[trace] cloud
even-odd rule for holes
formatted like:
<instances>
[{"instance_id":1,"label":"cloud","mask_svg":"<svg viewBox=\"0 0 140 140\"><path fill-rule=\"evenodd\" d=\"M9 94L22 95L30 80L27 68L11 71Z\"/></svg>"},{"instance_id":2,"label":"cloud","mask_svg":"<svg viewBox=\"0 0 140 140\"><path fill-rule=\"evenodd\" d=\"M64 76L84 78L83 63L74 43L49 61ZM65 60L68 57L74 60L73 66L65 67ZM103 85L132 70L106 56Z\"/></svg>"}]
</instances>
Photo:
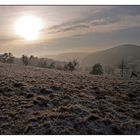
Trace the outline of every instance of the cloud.
<instances>
[{"instance_id":1,"label":"cloud","mask_svg":"<svg viewBox=\"0 0 140 140\"><path fill-rule=\"evenodd\" d=\"M114 17L116 18L112 17L106 17L108 18L104 18L91 21L91 25L93 26L106 25L118 22L120 19L120 17Z\"/></svg>"},{"instance_id":2,"label":"cloud","mask_svg":"<svg viewBox=\"0 0 140 140\"><path fill-rule=\"evenodd\" d=\"M56 25L53 26L49 28L41 30L44 31L48 31L48 33L50 33L54 34L60 32L64 32L73 31L78 29L80 30L85 29L91 27L103 25L107 25L119 22L121 20L125 17L128 16L135 16L140 15L140 6L106 6L109 8L102 8L96 12L92 12L93 9L94 11L94 5L92 10L91 8L90 10L85 12L83 16L78 16L80 17L76 20L72 20Z\"/></svg>"},{"instance_id":3,"label":"cloud","mask_svg":"<svg viewBox=\"0 0 140 140\"><path fill-rule=\"evenodd\" d=\"M20 40L21 38L14 37L8 36L1 36L0 39L0 43L11 43L9 42Z\"/></svg>"},{"instance_id":4,"label":"cloud","mask_svg":"<svg viewBox=\"0 0 140 140\"><path fill-rule=\"evenodd\" d=\"M89 28L91 26L82 24L80 25L74 25L66 27L60 28L58 28L54 31L48 33L51 33L64 32L77 30L78 29Z\"/></svg>"},{"instance_id":5,"label":"cloud","mask_svg":"<svg viewBox=\"0 0 140 140\"><path fill-rule=\"evenodd\" d=\"M75 34L77 35L72 35L71 38L81 38L86 35L84 34Z\"/></svg>"},{"instance_id":6,"label":"cloud","mask_svg":"<svg viewBox=\"0 0 140 140\"><path fill-rule=\"evenodd\" d=\"M92 47L112 46L113 44L122 43L138 43L140 42L138 38L140 29L140 6L20 6L22 7L17 6L13 7L14 6L5 6L7 7L0 6L0 24L1 22L0 36L1 50L15 51L15 53L20 54L24 52L26 53L42 51L42 53L45 53L45 49L40 49L47 46L46 52L50 50L51 53L64 50L67 51L70 49L77 49L81 50L81 48ZM32 42L29 42L15 35L12 30L14 22L24 14L34 14L39 17L44 21L44 29L40 30L41 37L40 39ZM138 26L138 28L132 28ZM125 30L123 29L128 28Z\"/></svg>"},{"instance_id":7,"label":"cloud","mask_svg":"<svg viewBox=\"0 0 140 140\"><path fill-rule=\"evenodd\" d=\"M46 50L52 52L50 53L57 52L69 51L74 50L72 51L78 50L80 51L84 49L89 49L89 51L93 49L102 49L112 47L116 45L123 44L140 44L139 35L140 37L140 27L133 27L135 28L121 29L116 31L105 33L106 32L95 33L91 32L86 34L81 35L79 34L69 37L62 38L60 39L56 39L51 42L48 42L46 49Z\"/></svg>"}]
</instances>

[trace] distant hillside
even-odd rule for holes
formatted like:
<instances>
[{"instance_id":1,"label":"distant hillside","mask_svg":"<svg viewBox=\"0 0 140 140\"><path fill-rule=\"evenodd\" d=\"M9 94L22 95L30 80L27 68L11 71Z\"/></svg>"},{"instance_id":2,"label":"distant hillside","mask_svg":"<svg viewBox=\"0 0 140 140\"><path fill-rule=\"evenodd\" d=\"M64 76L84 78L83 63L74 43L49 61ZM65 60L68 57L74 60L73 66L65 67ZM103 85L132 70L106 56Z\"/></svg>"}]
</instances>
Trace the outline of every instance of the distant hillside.
<instances>
[{"instance_id":1,"label":"distant hillside","mask_svg":"<svg viewBox=\"0 0 140 140\"><path fill-rule=\"evenodd\" d=\"M84 58L90 54L91 53L87 53L75 52L72 52L68 53L64 53L56 55L52 55L48 56L50 55L46 56L47 58L51 58L55 60L62 61L70 61L75 59L81 62Z\"/></svg>"},{"instance_id":2,"label":"distant hillside","mask_svg":"<svg viewBox=\"0 0 140 140\"><path fill-rule=\"evenodd\" d=\"M122 59L123 58L127 60L127 62L131 63L135 63L140 64L140 46L128 44L124 44L126 45L121 45L116 47L101 51L93 53L89 55L83 59L82 64L85 66L90 66L96 63L100 63L104 65L118 65Z\"/></svg>"}]
</instances>

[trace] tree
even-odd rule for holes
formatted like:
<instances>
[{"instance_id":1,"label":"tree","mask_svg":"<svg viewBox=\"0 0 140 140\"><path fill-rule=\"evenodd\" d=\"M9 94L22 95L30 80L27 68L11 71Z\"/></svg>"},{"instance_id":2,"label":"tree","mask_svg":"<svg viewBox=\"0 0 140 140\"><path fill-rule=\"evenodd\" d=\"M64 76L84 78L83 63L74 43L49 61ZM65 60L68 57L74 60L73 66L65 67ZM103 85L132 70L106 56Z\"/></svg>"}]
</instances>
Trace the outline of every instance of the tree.
<instances>
[{"instance_id":1,"label":"tree","mask_svg":"<svg viewBox=\"0 0 140 140\"><path fill-rule=\"evenodd\" d=\"M14 55L13 57L12 53L4 53L1 57L1 61L4 63L13 63L14 61Z\"/></svg>"},{"instance_id":2,"label":"tree","mask_svg":"<svg viewBox=\"0 0 140 140\"><path fill-rule=\"evenodd\" d=\"M29 64L32 65L33 65L34 57L35 56L31 55L28 60L29 60Z\"/></svg>"},{"instance_id":3,"label":"tree","mask_svg":"<svg viewBox=\"0 0 140 140\"><path fill-rule=\"evenodd\" d=\"M29 60L27 56L26 55L22 55L21 59L24 65L27 66L29 64Z\"/></svg>"},{"instance_id":4,"label":"tree","mask_svg":"<svg viewBox=\"0 0 140 140\"><path fill-rule=\"evenodd\" d=\"M123 78L124 74L124 72L127 68L128 70L128 65L126 61L125 61L123 57L118 67L120 70L121 75Z\"/></svg>"},{"instance_id":5,"label":"tree","mask_svg":"<svg viewBox=\"0 0 140 140\"><path fill-rule=\"evenodd\" d=\"M51 62L53 63L50 63L47 67L51 69L54 69L55 67L55 62Z\"/></svg>"},{"instance_id":6,"label":"tree","mask_svg":"<svg viewBox=\"0 0 140 140\"><path fill-rule=\"evenodd\" d=\"M77 65L79 64L77 60L72 60L74 61L71 61L64 65L64 69L66 70L70 70L71 72L75 70Z\"/></svg>"},{"instance_id":7,"label":"tree","mask_svg":"<svg viewBox=\"0 0 140 140\"><path fill-rule=\"evenodd\" d=\"M103 74L103 69L101 64L95 64L92 68L92 72L91 70L90 74L99 75Z\"/></svg>"},{"instance_id":8,"label":"tree","mask_svg":"<svg viewBox=\"0 0 140 140\"><path fill-rule=\"evenodd\" d=\"M7 63L13 63L14 61L14 55L13 57L12 53L8 53L8 58Z\"/></svg>"}]
</instances>

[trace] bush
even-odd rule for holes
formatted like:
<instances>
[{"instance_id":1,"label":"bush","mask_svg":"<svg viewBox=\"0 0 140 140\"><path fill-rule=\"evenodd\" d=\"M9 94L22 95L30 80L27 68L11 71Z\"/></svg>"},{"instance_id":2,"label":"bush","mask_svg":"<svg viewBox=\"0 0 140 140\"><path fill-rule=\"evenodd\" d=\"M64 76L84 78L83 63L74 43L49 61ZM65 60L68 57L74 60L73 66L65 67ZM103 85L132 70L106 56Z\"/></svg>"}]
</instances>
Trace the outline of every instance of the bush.
<instances>
[{"instance_id":1,"label":"bush","mask_svg":"<svg viewBox=\"0 0 140 140\"><path fill-rule=\"evenodd\" d=\"M13 57L12 53L4 53L0 58L1 62L6 63L13 63L14 61L14 55Z\"/></svg>"},{"instance_id":2,"label":"bush","mask_svg":"<svg viewBox=\"0 0 140 140\"><path fill-rule=\"evenodd\" d=\"M64 65L64 69L67 70L71 71L71 72L75 70L77 65L78 65L78 62L76 60L72 60L74 61L71 61Z\"/></svg>"},{"instance_id":3,"label":"bush","mask_svg":"<svg viewBox=\"0 0 140 140\"><path fill-rule=\"evenodd\" d=\"M54 69L55 67L55 62L50 63L47 67L47 68Z\"/></svg>"},{"instance_id":4,"label":"bush","mask_svg":"<svg viewBox=\"0 0 140 140\"><path fill-rule=\"evenodd\" d=\"M102 75L103 73L103 69L101 64L95 64L92 68L92 72L91 70L90 74L98 75Z\"/></svg>"}]
</instances>

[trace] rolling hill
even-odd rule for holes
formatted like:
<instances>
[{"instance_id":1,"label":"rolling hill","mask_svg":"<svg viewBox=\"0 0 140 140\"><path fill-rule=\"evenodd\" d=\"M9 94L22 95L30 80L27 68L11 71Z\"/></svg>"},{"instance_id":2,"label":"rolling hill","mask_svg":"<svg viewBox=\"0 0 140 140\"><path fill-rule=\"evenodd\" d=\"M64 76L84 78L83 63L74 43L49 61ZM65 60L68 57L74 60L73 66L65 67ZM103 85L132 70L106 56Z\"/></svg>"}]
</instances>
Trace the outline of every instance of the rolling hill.
<instances>
[{"instance_id":1,"label":"rolling hill","mask_svg":"<svg viewBox=\"0 0 140 140\"><path fill-rule=\"evenodd\" d=\"M87 56L91 53L84 52L86 53L78 52L71 52L69 53L62 53L57 55L53 55L47 56L45 57L49 58L60 61L65 61L65 62L74 60L75 59L79 61L80 62Z\"/></svg>"},{"instance_id":2,"label":"rolling hill","mask_svg":"<svg viewBox=\"0 0 140 140\"><path fill-rule=\"evenodd\" d=\"M127 60L127 62L131 63L135 63L140 64L140 46L136 45L126 44L122 45L116 47L101 51L93 53L89 55L82 60L82 64L85 66L90 66L96 63L100 63L104 65L118 65L123 58L126 60Z\"/></svg>"}]
</instances>

